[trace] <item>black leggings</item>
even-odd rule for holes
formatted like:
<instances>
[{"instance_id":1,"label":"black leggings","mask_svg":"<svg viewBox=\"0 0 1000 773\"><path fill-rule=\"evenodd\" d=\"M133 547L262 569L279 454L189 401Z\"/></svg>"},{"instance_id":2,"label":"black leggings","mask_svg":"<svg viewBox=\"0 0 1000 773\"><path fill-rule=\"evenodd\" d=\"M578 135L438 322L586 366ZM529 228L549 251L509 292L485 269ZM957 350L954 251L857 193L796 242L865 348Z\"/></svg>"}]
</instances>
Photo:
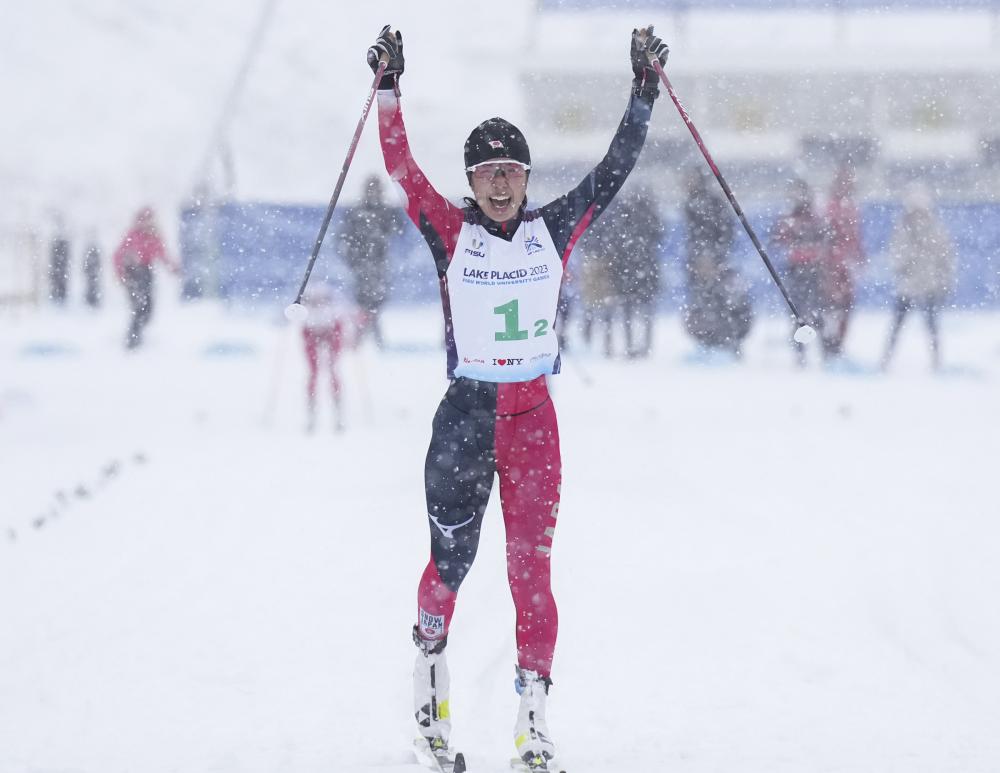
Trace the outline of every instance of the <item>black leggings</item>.
<instances>
[{"instance_id":1,"label":"black leggings","mask_svg":"<svg viewBox=\"0 0 1000 773\"><path fill-rule=\"evenodd\" d=\"M938 313L940 301L936 297L922 298L911 298L904 296L898 296L895 301L893 322L890 332L886 350L882 361L883 367L888 364L893 354L902 325L909 311L919 309L923 311L930 336L932 363L936 369L940 363L940 351Z\"/></svg>"}]
</instances>

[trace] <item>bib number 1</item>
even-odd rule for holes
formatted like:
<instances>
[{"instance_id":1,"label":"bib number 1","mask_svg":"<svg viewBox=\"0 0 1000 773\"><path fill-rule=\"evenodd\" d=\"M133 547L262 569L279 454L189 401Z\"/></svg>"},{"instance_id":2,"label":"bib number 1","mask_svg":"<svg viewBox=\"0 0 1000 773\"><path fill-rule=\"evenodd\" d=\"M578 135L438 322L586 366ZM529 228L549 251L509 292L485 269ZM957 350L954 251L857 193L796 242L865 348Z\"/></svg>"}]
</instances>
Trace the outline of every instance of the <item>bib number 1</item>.
<instances>
[{"instance_id":1,"label":"bib number 1","mask_svg":"<svg viewBox=\"0 0 1000 773\"><path fill-rule=\"evenodd\" d=\"M495 333L495 341L504 342L524 340L529 337L529 331L519 329L519 301L515 299L507 303L494 308L494 314L504 316L504 330ZM535 322L535 328L534 337L546 335L549 322L543 318Z\"/></svg>"}]
</instances>

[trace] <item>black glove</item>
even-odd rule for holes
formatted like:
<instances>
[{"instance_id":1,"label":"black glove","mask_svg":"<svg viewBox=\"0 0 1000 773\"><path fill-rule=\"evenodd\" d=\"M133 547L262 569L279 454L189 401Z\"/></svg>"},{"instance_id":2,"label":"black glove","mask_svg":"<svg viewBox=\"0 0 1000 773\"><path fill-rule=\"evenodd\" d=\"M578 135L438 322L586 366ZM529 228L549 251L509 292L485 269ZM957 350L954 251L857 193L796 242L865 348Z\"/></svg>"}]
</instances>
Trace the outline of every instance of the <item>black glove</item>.
<instances>
[{"instance_id":1,"label":"black glove","mask_svg":"<svg viewBox=\"0 0 1000 773\"><path fill-rule=\"evenodd\" d=\"M398 92L398 79L404 70L403 40L400 31L391 32L390 25L386 25L381 31L375 43L367 50L367 61L373 72L377 72L380 60L385 57L388 62L378 88L381 90L386 89L394 89Z\"/></svg>"},{"instance_id":2,"label":"black glove","mask_svg":"<svg viewBox=\"0 0 1000 773\"><path fill-rule=\"evenodd\" d=\"M659 79L650 60L650 54L659 60L661 67L665 65L669 51L668 46L658 37L654 35L653 25L647 28L633 30L631 42L631 62L635 77L633 81L633 93L655 99L659 94Z\"/></svg>"}]
</instances>

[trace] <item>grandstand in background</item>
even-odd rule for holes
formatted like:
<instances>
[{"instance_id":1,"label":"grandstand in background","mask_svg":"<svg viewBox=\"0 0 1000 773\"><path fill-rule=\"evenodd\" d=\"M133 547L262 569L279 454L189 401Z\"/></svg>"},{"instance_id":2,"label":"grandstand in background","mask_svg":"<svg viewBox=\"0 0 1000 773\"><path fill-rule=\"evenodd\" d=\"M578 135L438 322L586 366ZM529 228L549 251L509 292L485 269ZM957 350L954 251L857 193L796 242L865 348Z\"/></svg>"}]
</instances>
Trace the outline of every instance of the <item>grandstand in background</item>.
<instances>
[{"instance_id":1,"label":"grandstand in background","mask_svg":"<svg viewBox=\"0 0 1000 773\"><path fill-rule=\"evenodd\" d=\"M869 0L707 0L692 4L652 0L616 2L613 10L597 0L538 0L528 54L521 61L521 79L533 134L529 139L539 161L532 183L556 191L593 163L593 148L605 142L624 105L623 20L637 14L658 22L657 32L669 42L672 52L667 71L681 99L736 192L752 206L768 206L783 198L789 177L802 176L823 190L838 162L848 159L858 167L861 193L867 199L891 200L908 180L925 179L946 202L994 202L1000 195L1000 125L996 105L1000 104L1000 0L877 2ZM678 205L677 167L702 161L674 107L665 96L658 104L641 173L669 207Z\"/></svg>"}]
</instances>

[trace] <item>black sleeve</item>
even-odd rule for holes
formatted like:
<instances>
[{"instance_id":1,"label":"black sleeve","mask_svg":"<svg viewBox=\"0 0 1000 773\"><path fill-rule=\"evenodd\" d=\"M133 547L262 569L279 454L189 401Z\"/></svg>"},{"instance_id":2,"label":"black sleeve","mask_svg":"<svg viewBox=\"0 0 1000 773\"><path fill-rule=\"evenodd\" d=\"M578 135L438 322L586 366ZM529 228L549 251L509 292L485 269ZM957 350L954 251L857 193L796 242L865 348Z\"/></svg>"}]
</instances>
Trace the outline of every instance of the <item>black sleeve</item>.
<instances>
[{"instance_id":1,"label":"black sleeve","mask_svg":"<svg viewBox=\"0 0 1000 773\"><path fill-rule=\"evenodd\" d=\"M627 109L604 158L573 190L541 208L541 213L564 263L583 231L600 215L623 185L627 177L634 167L645 140L652 109L652 98L631 94Z\"/></svg>"},{"instance_id":2,"label":"black sleeve","mask_svg":"<svg viewBox=\"0 0 1000 773\"><path fill-rule=\"evenodd\" d=\"M355 207L351 207L346 210L343 223L341 227L341 248L346 262L352 267L359 263L359 245L362 235L359 231L357 220Z\"/></svg>"}]
</instances>

